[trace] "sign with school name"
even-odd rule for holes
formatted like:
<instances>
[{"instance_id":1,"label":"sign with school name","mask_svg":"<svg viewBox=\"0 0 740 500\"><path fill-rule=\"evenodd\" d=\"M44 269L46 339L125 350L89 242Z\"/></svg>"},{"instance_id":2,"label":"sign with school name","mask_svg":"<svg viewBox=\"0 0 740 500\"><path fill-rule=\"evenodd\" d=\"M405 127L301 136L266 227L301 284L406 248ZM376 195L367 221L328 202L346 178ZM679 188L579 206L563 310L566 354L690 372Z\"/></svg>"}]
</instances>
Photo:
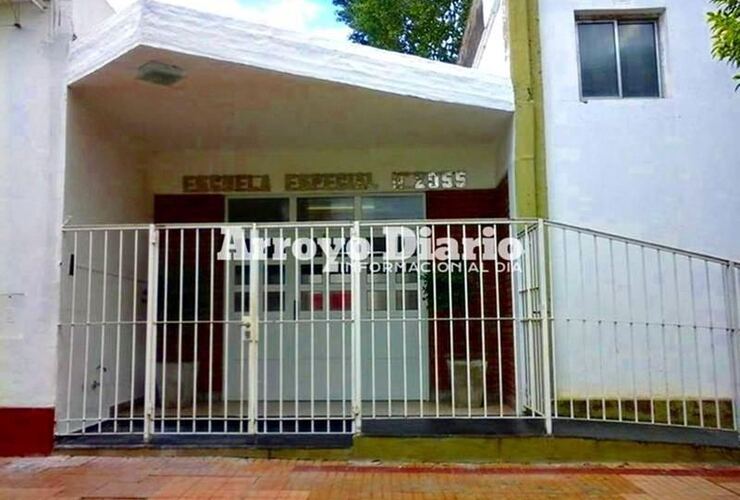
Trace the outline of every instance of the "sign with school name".
<instances>
[{"instance_id":1,"label":"sign with school name","mask_svg":"<svg viewBox=\"0 0 740 500\"><path fill-rule=\"evenodd\" d=\"M271 191L270 177L267 175L195 175L191 176L183 176L182 181L184 193L212 193L235 192L267 192Z\"/></svg>"},{"instance_id":2,"label":"sign with school name","mask_svg":"<svg viewBox=\"0 0 740 500\"><path fill-rule=\"evenodd\" d=\"M463 171L419 171L417 172L394 172L392 175L392 183L393 189L398 191L419 190L433 190L462 189L467 187L468 177L467 172Z\"/></svg>"},{"instance_id":3,"label":"sign with school name","mask_svg":"<svg viewBox=\"0 0 740 500\"><path fill-rule=\"evenodd\" d=\"M316 191L365 191L377 188L373 182L373 177L372 173L312 173L310 174L286 174L285 179L285 189L289 192L301 191L305 192Z\"/></svg>"}]
</instances>

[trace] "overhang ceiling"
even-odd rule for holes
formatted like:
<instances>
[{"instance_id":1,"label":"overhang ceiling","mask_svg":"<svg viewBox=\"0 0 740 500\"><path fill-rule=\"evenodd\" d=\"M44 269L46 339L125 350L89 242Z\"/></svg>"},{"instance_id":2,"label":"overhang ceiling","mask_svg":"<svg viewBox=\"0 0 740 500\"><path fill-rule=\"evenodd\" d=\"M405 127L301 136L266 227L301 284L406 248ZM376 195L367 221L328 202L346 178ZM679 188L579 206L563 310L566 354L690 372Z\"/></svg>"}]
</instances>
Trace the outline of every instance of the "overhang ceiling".
<instances>
[{"instance_id":1,"label":"overhang ceiling","mask_svg":"<svg viewBox=\"0 0 740 500\"><path fill-rule=\"evenodd\" d=\"M364 47L323 40L163 4L150 2L136 4L105 23L99 30L74 44L69 81L73 101L105 116L125 134L145 142L153 148L291 147L367 147L387 145L492 143L500 138L513 113L513 100L510 83L470 69ZM151 61L175 65L185 70L185 78L169 88L136 79L139 66Z\"/></svg>"}]
</instances>

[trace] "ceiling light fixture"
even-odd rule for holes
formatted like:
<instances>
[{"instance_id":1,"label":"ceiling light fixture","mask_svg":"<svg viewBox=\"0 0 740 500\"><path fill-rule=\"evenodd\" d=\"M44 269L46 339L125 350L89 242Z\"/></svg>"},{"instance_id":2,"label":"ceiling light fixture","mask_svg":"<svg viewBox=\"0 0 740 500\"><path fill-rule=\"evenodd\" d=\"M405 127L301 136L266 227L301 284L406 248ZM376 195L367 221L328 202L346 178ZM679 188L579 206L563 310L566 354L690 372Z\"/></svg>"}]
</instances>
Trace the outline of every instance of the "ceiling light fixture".
<instances>
[{"instance_id":1,"label":"ceiling light fixture","mask_svg":"<svg viewBox=\"0 0 740 500\"><path fill-rule=\"evenodd\" d=\"M138 72L137 79L161 86L171 86L183 79L185 75L185 71L181 68L177 66L163 63L156 61L150 61L138 67Z\"/></svg>"}]
</instances>

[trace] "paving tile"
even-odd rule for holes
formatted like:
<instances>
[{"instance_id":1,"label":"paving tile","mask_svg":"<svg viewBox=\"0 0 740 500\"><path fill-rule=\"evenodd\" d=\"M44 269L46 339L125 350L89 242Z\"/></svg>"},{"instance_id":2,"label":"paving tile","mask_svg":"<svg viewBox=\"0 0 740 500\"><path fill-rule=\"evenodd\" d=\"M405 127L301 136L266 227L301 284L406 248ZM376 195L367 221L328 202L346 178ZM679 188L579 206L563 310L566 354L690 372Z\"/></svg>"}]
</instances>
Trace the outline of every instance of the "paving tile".
<instances>
[{"instance_id":1,"label":"paving tile","mask_svg":"<svg viewBox=\"0 0 740 500\"><path fill-rule=\"evenodd\" d=\"M740 495L740 468L719 468L671 465L573 466L517 466L410 465L362 463L280 461L223 458L143 458L101 457L91 458L54 456L46 458L22 459L7 459L0 461L0 498L183 498L332 499L336 498L434 500L442 499L537 498L673 498L734 498Z\"/></svg>"}]
</instances>

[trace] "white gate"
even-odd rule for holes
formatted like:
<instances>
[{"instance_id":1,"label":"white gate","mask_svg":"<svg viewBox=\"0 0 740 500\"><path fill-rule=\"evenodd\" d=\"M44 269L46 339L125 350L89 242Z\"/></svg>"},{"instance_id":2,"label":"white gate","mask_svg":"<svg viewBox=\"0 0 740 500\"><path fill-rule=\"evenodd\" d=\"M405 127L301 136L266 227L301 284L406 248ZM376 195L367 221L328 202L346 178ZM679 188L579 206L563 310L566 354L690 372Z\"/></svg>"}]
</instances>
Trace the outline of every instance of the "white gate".
<instances>
[{"instance_id":1,"label":"white gate","mask_svg":"<svg viewBox=\"0 0 740 500\"><path fill-rule=\"evenodd\" d=\"M380 420L536 419L551 433L557 420L596 420L732 430L737 429L737 333L740 266L734 262L546 221L466 220L462 221L334 222L304 224L103 226L64 228L57 415L57 435L138 434L148 438L157 434L345 434L362 432L362 425L397 425Z\"/></svg>"}]
</instances>

